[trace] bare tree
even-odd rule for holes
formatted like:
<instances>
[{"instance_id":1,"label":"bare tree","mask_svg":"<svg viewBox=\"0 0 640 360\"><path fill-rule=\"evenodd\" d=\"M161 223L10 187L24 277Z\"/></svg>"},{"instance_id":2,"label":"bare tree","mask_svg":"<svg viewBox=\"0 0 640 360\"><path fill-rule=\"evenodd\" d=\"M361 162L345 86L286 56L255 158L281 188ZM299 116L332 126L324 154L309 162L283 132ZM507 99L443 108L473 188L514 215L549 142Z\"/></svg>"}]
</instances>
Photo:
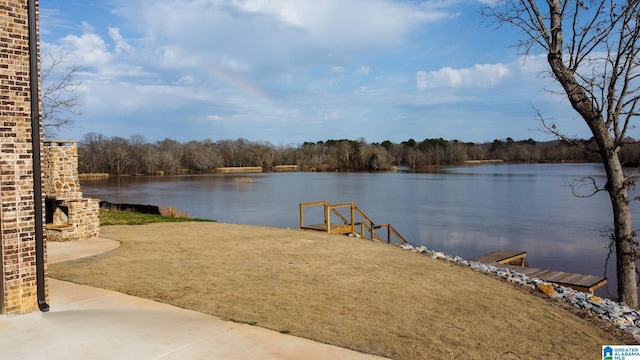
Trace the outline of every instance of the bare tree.
<instances>
[{"instance_id":1,"label":"bare tree","mask_svg":"<svg viewBox=\"0 0 640 360\"><path fill-rule=\"evenodd\" d=\"M105 155L109 140L103 134L91 132L84 135L78 145L79 169L80 173L87 173L108 172L108 162Z\"/></svg>"},{"instance_id":2,"label":"bare tree","mask_svg":"<svg viewBox=\"0 0 640 360\"><path fill-rule=\"evenodd\" d=\"M546 54L552 77L561 85L563 95L567 97L574 110L582 117L592 133L607 176L607 184L601 188L608 192L613 210L614 231L613 238L616 255L616 269L619 300L638 309L638 288L636 280L636 262L639 252L632 225L628 189L632 182L624 173L619 153L627 131L632 125L632 121L639 115L637 106L640 99L639 43L640 35L640 0L607 0L603 1L585 0L499 0L482 11L486 16L497 21L497 25L510 24L523 32L525 38L518 44L524 55L539 53ZM555 125L542 122L548 131L571 142Z\"/></svg>"},{"instance_id":3,"label":"bare tree","mask_svg":"<svg viewBox=\"0 0 640 360\"><path fill-rule=\"evenodd\" d=\"M105 150L105 154L107 158L110 169L109 173L119 175L126 174L132 159L130 148L131 148L129 141L127 139L119 137L111 137Z\"/></svg>"},{"instance_id":4,"label":"bare tree","mask_svg":"<svg viewBox=\"0 0 640 360\"><path fill-rule=\"evenodd\" d=\"M82 85L81 81L76 80L76 77L81 70L81 68L75 65L65 67L65 60L69 55L65 53L52 54L48 53L42 56L43 67L41 72L42 92L42 110L43 130L45 138L50 138L56 134L60 129L73 126L73 121L70 117L80 115L79 108L81 104L77 90Z\"/></svg>"}]
</instances>

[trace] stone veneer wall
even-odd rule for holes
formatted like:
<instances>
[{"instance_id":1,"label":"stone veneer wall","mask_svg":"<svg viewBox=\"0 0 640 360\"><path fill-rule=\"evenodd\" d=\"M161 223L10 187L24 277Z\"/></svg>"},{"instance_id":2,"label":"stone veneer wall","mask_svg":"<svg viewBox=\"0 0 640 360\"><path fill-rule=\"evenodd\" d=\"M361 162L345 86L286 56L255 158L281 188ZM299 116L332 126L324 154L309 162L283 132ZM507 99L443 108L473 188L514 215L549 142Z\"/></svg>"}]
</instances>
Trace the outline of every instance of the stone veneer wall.
<instances>
[{"instance_id":1,"label":"stone veneer wall","mask_svg":"<svg viewBox=\"0 0 640 360\"><path fill-rule=\"evenodd\" d=\"M64 202L68 205L69 211L69 215L70 228L66 229L47 229L47 241L71 241L82 240L99 237L100 232L99 203L98 199L83 198L67 202Z\"/></svg>"},{"instance_id":2,"label":"stone veneer wall","mask_svg":"<svg viewBox=\"0 0 640 360\"><path fill-rule=\"evenodd\" d=\"M35 207L44 204L34 204L33 153L32 145L29 73L30 69L29 44L28 0L0 0L0 261L0 312L6 314L16 314L38 311L36 268Z\"/></svg>"},{"instance_id":3,"label":"stone veneer wall","mask_svg":"<svg viewBox=\"0 0 640 360\"><path fill-rule=\"evenodd\" d=\"M43 180L43 188L47 197L54 197L58 199L71 200L81 199L82 195L79 182L78 171L78 159L77 142L70 140L52 140L50 141L45 141L42 156L43 160L42 165L44 175Z\"/></svg>"},{"instance_id":4,"label":"stone veneer wall","mask_svg":"<svg viewBox=\"0 0 640 360\"><path fill-rule=\"evenodd\" d=\"M99 199L83 199L78 174L78 155L77 142L72 140L52 140L44 142L43 153L43 188L47 198L52 198L56 204L67 208L67 222L63 224L54 223L46 225L47 240L52 241L68 241L83 240L98 237L100 232L99 205Z\"/></svg>"}]
</instances>

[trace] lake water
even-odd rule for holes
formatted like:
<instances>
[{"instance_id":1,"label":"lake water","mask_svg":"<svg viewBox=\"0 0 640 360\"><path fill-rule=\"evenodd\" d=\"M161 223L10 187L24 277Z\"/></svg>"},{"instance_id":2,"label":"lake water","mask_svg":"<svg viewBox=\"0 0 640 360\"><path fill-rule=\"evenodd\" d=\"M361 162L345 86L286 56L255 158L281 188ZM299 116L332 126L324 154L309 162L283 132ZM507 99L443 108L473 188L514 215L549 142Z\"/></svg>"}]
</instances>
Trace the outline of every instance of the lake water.
<instances>
[{"instance_id":1,"label":"lake water","mask_svg":"<svg viewBox=\"0 0 640 360\"><path fill-rule=\"evenodd\" d=\"M468 258L501 249L527 250L529 266L603 276L611 230L612 218L608 195L604 192L588 198L574 197L568 184L578 178L589 175L604 180L603 170L599 164L485 164L480 165L445 168L436 173L309 173L305 172L134 177L114 177L107 180L82 180L81 185L84 196L119 203L170 205L195 217L214 219L222 222L288 228L299 228L299 203L325 200L334 203L353 202L377 224L390 223L412 244ZM608 286L598 291L599 296L614 296L616 289L613 257L608 265ZM321 211L317 213L317 221L313 221L314 211L310 210L306 223L322 223ZM636 222L640 203L632 202L632 211Z\"/></svg>"}]
</instances>

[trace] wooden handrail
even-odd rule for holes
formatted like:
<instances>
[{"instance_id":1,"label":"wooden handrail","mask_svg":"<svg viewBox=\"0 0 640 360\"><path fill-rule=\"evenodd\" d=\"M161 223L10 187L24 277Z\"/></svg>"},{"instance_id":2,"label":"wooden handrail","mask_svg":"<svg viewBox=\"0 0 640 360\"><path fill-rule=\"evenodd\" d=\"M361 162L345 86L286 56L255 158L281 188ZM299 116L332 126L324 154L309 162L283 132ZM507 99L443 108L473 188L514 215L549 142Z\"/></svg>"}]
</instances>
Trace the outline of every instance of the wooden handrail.
<instances>
[{"instance_id":1,"label":"wooden handrail","mask_svg":"<svg viewBox=\"0 0 640 360\"><path fill-rule=\"evenodd\" d=\"M355 210L363 219L367 221L369 225L368 229L370 233L370 240L374 240L375 239L381 241L382 241L375 233L375 227L373 221L367 216L354 204L353 205L352 212Z\"/></svg>"},{"instance_id":2,"label":"wooden handrail","mask_svg":"<svg viewBox=\"0 0 640 360\"><path fill-rule=\"evenodd\" d=\"M322 230L331 233L339 233L343 234L348 233L357 234L356 230L356 226L360 226L360 230L359 235L366 238L365 233L365 229L370 233L369 239L385 242L374 230L387 228L387 243L391 243L393 234L401 243L408 243L391 224L379 225L376 226L370 218L359 208L353 203L330 204L326 201L315 201L317 202L300 203L300 227L304 229ZM324 207L324 224L304 226L304 208L310 206L318 206L321 205ZM334 231L331 222L331 213L335 214L342 222L344 226L337 225ZM349 207L350 213L348 217L339 212L339 208ZM355 221L356 214L364 221ZM344 225L348 225L346 228Z\"/></svg>"},{"instance_id":3,"label":"wooden handrail","mask_svg":"<svg viewBox=\"0 0 640 360\"><path fill-rule=\"evenodd\" d=\"M367 216L354 204L353 206L355 211L357 211L360 216L364 219L371 224L373 224L373 221Z\"/></svg>"},{"instance_id":4,"label":"wooden handrail","mask_svg":"<svg viewBox=\"0 0 640 360\"><path fill-rule=\"evenodd\" d=\"M348 224L351 222L345 218L339 211L332 206L330 204L330 210L335 214L342 220L344 224Z\"/></svg>"},{"instance_id":5,"label":"wooden handrail","mask_svg":"<svg viewBox=\"0 0 640 360\"><path fill-rule=\"evenodd\" d=\"M361 232L360 236L364 238L366 238L364 234L363 228L367 230L371 236L370 235L370 240L374 240L375 239L381 241L383 240L379 239L373 228L371 225L364 222L357 223L361 225Z\"/></svg>"},{"instance_id":6,"label":"wooden handrail","mask_svg":"<svg viewBox=\"0 0 640 360\"><path fill-rule=\"evenodd\" d=\"M301 203L300 206L303 207L309 206L324 205L328 205L328 202L326 201L315 201L317 202L313 202Z\"/></svg>"},{"instance_id":7,"label":"wooden handrail","mask_svg":"<svg viewBox=\"0 0 640 360\"><path fill-rule=\"evenodd\" d=\"M300 203L299 208L300 206L300 227L304 229L304 209L305 207L322 205L326 207L330 205L327 201L315 201L317 202ZM325 223L327 221L326 217L325 219Z\"/></svg>"},{"instance_id":8,"label":"wooden handrail","mask_svg":"<svg viewBox=\"0 0 640 360\"><path fill-rule=\"evenodd\" d=\"M330 205L330 206L335 208L346 207L350 207L354 206L354 203L350 202L348 203L342 203Z\"/></svg>"},{"instance_id":9,"label":"wooden handrail","mask_svg":"<svg viewBox=\"0 0 640 360\"><path fill-rule=\"evenodd\" d=\"M395 235L397 239L401 241L402 243L406 244L407 242L392 225L388 224L384 224L386 225L381 225L374 227L377 229L386 228L387 230L387 243L391 243L391 234Z\"/></svg>"}]
</instances>

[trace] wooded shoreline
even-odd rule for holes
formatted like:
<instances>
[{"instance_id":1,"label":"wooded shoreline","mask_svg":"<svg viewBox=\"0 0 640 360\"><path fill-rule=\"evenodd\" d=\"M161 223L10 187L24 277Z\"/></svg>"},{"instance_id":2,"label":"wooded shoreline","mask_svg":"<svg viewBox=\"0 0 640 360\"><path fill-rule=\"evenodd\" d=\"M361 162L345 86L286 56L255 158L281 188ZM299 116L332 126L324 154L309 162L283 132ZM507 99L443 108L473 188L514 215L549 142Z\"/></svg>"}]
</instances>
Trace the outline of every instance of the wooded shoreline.
<instances>
[{"instance_id":1,"label":"wooded shoreline","mask_svg":"<svg viewBox=\"0 0 640 360\"><path fill-rule=\"evenodd\" d=\"M531 139L518 141L509 138L480 144L455 140L428 139L418 142L412 139L397 144L387 140L380 143L367 143L364 139L352 140L347 139L307 142L301 145L277 146L263 142L252 142L245 139L213 141L209 140L181 143L170 139L149 143L141 136L133 136L129 139L118 137L108 138L99 134L89 133L78 144L79 168L80 174L137 175L214 173L219 169L229 169L221 172L234 172L239 168L260 168L264 171L392 171L402 166L415 171L442 166L490 162L529 163L601 162L592 140L577 140L571 143L560 141L537 142ZM636 166L640 164L640 143L630 139L622 145L620 155L625 166Z\"/></svg>"}]
</instances>

